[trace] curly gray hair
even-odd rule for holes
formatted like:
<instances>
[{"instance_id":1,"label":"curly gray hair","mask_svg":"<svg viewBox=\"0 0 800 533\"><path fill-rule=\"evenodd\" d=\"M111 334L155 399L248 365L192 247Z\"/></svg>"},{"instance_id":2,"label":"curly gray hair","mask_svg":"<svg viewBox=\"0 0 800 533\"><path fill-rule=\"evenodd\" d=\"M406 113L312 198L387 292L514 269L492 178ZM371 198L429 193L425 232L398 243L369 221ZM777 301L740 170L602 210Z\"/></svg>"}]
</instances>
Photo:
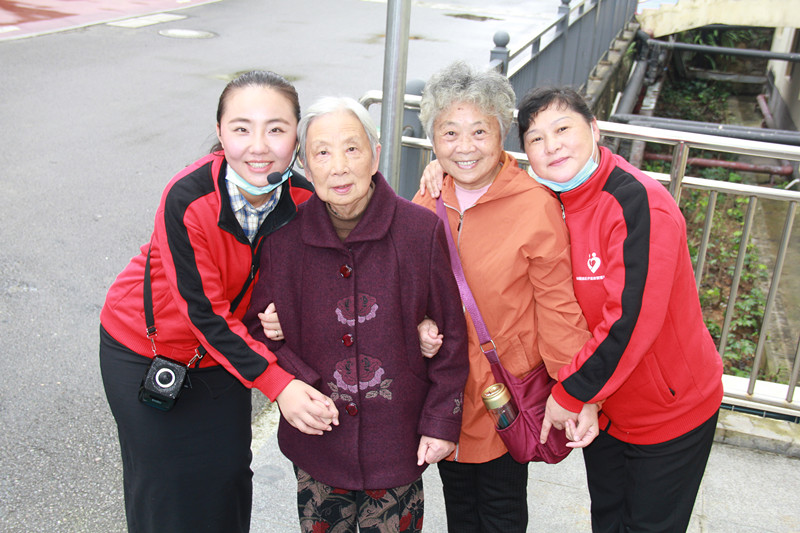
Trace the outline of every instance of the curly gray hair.
<instances>
[{"instance_id":1,"label":"curly gray hair","mask_svg":"<svg viewBox=\"0 0 800 533\"><path fill-rule=\"evenodd\" d=\"M480 71L461 61L457 61L432 75L424 89L420 105L420 120L428 137L432 142L434 124L437 117L455 103L465 102L473 104L484 114L497 118L500 126L501 139L505 139L513 120L516 98L513 88L507 78L495 70Z\"/></svg>"}]
</instances>

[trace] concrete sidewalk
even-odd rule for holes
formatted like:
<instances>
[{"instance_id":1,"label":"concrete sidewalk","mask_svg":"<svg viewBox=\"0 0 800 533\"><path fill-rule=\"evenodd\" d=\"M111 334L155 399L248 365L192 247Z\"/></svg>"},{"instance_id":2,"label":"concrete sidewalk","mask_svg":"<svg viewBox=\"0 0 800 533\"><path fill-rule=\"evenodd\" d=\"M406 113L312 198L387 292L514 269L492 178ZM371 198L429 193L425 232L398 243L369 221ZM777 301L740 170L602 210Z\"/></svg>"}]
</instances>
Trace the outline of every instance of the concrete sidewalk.
<instances>
[{"instance_id":1,"label":"concrete sidewalk","mask_svg":"<svg viewBox=\"0 0 800 533\"><path fill-rule=\"evenodd\" d=\"M755 417L750 415L723 410L720 414L717 436L695 506L689 533L800 533L800 509L797 504L797 497L800 493L800 459L772 452L800 449L800 425ZM591 532L590 506L581 452L574 452L558 465L530 464L528 491L529 511L529 532ZM252 528L253 533L279 533L299 531L295 501L296 485L290 462L279 452L275 431L275 410L266 407L255 419L253 448L254 494ZM425 489L425 532L438 533L447 531L444 504L437 467L430 467L423 476Z\"/></svg>"}]
</instances>

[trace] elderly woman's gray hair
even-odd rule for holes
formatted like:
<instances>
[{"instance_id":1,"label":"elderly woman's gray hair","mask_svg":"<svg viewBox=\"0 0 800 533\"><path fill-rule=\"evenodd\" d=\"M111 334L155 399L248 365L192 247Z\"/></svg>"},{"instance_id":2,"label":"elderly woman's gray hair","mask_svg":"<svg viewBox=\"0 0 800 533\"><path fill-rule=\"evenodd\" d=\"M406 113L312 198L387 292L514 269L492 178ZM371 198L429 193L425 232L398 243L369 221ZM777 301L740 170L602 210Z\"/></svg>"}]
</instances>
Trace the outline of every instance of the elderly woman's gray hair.
<instances>
[{"instance_id":1,"label":"elderly woman's gray hair","mask_svg":"<svg viewBox=\"0 0 800 533\"><path fill-rule=\"evenodd\" d=\"M439 114L445 111L453 104L462 102L474 104L481 112L498 120L500 127L501 139L504 139L512 124L516 100L514 90L506 77L494 70L479 71L462 61L457 61L434 74L424 88L420 105L420 120L428 137L432 141L434 123Z\"/></svg>"},{"instance_id":2,"label":"elderly woman's gray hair","mask_svg":"<svg viewBox=\"0 0 800 533\"><path fill-rule=\"evenodd\" d=\"M368 111L357 101L348 97L323 97L310 106L298 124L297 131L299 150L299 157L301 161L306 161L306 143L308 128L315 118L342 110L352 112L362 125L368 137L370 143L373 159L377 157L377 148L379 141L377 128Z\"/></svg>"}]
</instances>

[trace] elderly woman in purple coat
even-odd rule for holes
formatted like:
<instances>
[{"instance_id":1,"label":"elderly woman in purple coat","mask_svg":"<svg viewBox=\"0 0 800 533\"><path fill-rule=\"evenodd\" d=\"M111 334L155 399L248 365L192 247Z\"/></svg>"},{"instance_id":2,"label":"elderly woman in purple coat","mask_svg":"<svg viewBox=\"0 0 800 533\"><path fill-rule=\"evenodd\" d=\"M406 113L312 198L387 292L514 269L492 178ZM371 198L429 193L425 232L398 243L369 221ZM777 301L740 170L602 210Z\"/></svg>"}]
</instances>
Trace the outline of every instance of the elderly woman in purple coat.
<instances>
[{"instance_id":1,"label":"elderly woman in purple coat","mask_svg":"<svg viewBox=\"0 0 800 533\"><path fill-rule=\"evenodd\" d=\"M422 471L452 453L460 431L463 390L468 370L465 321L457 286L452 274L443 224L436 215L397 196L377 169L380 153L376 128L364 106L349 98L325 98L310 107L298 126L299 156L317 192L298 209L296 218L270 236L262 251L259 278L245 322L254 336L267 343L285 370L329 396L335 414L329 431L312 436L299 431L303 419L282 403L278 439L281 451L293 462L298 480L298 509L302 531L420 531L423 517ZM430 360L421 355L417 325L427 316L439 324L444 337L438 356ZM275 302L284 341L267 340L256 312Z\"/></svg>"}]
</instances>

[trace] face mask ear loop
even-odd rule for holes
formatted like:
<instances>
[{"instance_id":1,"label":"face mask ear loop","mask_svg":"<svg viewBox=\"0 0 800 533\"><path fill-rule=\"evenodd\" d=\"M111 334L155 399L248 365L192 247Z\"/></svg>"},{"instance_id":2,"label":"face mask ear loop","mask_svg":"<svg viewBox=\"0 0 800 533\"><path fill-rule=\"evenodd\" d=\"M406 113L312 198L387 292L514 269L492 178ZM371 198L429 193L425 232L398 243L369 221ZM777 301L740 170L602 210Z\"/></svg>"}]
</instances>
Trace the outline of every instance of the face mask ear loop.
<instances>
[{"instance_id":1,"label":"face mask ear loop","mask_svg":"<svg viewBox=\"0 0 800 533\"><path fill-rule=\"evenodd\" d=\"M299 143L296 147L295 151L294 151L292 159L286 170L284 171L284 175L292 169L294 165L297 160L299 152Z\"/></svg>"},{"instance_id":2,"label":"face mask ear loop","mask_svg":"<svg viewBox=\"0 0 800 533\"><path fill-rule=\"evenodd\" d=\"M596 164L600 163L595 158L595 149L597 148L599 152L599 147L597 141L594 140L595 124L594 124L590 122L590 128L592 135L592 144L593 142L592 152L590 156L591 160Z\"/></svg>"}]
</instances>

